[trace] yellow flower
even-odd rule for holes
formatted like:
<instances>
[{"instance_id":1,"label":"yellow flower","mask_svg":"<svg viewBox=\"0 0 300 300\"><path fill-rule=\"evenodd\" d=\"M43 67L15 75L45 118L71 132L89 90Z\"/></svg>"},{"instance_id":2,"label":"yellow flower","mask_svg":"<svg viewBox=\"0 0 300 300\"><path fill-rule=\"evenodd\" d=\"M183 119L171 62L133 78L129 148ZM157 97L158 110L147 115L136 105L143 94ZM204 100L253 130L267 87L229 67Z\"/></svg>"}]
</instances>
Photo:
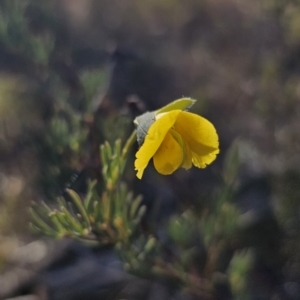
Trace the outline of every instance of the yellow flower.
<instances>
[{"instance_id":1,"label":"yellow flower","mask_svg":"<svg viewBox=\"0 0 300 300\"><path fill-rule=\"evenodd\" d=\"M172 103L172 104L152 113L147 113L136 119L138 140L140 147L136 154L135 167L137 171L137 177L141 179L144 171L151 159L153 159L155 169L161 174L166 175L171 174L176 170L181 167L188 169L193 165L199 168L204 168L215 160L216 156L219 152L219 145L218 136L214 127L209 121L200 116L183 110L192 105L195 101L188 98L183 98ZM186 100L186 103L181 102Z\"/></svg>"}]
</instances>

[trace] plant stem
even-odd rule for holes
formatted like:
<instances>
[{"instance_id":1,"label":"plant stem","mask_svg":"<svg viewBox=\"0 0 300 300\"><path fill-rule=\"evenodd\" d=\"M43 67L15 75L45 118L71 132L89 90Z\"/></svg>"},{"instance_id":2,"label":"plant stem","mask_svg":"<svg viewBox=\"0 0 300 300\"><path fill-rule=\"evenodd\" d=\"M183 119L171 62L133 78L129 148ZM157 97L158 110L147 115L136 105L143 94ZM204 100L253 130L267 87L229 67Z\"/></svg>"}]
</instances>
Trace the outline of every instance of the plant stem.
<instances>
[{"instance_id":1,"label":"plant stem","mask_svg":"<svg viewBox=\"0 0 300 300\"><path fill-rule=\"evenodd\" d=\"M129 152L132 146L136 141L136 130L134 130L126 142L122 151L122 158L125 159L126 159Z\"/></svg>"}]
</instances>

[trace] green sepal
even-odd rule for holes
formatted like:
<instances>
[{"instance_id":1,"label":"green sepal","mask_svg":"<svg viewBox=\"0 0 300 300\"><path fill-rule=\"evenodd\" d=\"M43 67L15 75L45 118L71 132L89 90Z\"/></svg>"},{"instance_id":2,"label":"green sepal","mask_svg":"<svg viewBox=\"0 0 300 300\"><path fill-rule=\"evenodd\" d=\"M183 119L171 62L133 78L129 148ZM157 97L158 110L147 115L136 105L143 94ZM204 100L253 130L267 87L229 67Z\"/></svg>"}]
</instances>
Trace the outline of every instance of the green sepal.
<instances>
[{"instance_id":1,"label":"green sepal","mask_svg":"<svg viewBox=\"0 0 300 300\"><path fill-rule=\"evenodd\" d=\"M196 100L189 98L182 98L177 100L176 100L159 109L156 111L156 115L159 114L169 112L173 110L186 110L193 106L195 104Z\"/></svg>"},{"instance_id":2,"label":"green sepal","mask_svg":"<svg viewBox=\"0 0 300 300\"><path fill-rule=\"evenodd\" d=\"M147 112L142 115L138 117L134 120L134 122L137 126L137 140L140 147L142 145L150 127L154 122L155 120L155 112Z\"/></svg>"}]
</instances>

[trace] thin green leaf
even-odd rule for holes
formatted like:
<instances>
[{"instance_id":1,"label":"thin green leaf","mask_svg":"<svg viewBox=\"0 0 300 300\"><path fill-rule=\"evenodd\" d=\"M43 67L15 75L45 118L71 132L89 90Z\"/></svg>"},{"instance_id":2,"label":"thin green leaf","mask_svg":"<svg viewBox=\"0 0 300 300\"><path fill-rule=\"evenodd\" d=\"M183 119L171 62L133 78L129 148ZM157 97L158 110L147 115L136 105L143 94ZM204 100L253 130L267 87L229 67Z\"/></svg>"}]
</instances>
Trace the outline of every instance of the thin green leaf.
<instances>
[{"instance_id":1,"label":"thin green leaf","mask_svg":"<svg viewBox=\"0 0 300 300\"><path fill-rule=\"evenodd\" d=\"M30 214L32 219L37 227L41 229L41 230L47 234L52 235L56 235L56 233L54 229L52 228L42 220L35 210L34 211L31 207L30 212Z\"/></svg>"},{"instance_id":2,"label":"thin green leaf","mask_svg":"<svg viewBox=\"0 0 300 300\"><path fill-rule=\"evenodd\" d=\"M65 233L66 231L64 227L61 223L56 211L55 211L51 213L50 212L49 217L52 223L56 229L58 233L58 235L62 237Z\"/></svg>"},{"instance_id":3,"label":"thin green leaf","mask_svg":"<svg viewBox=\"0 0 300 300\"><path fill-rule=\"evenodd\" d=\"M77 221L65 207L62 207L62 210L65 215L65 218L70 226L72 227L72 230L81 234L83 234L83 230L84 230L80 223L80 222Z\"/></svg>"},{"instance_id":4,"label":"thin green leaf","mask_svg":"<svg viewBox=\"0 0 300 300\"><path fill-rule=\"evenodd\" d=\"M130 207L129 218L132 219L136 216L137 211L140 206L142 200L142 196L137 196L132 203Z\"/></svg>"},{"instance_id":5,"label":"thin green leaf","mask_svg":"<svg viewBox=\"0 0 300 300\"><path fill-rule=\"evenodd\" d=\"M87 213L79 196L76 192L70 189L66 189L66 192L69 194L73 201L76 207L80 213L83 218L83 219L86 223L87 226L90 227L90 222Z\"/></svg>"},{"instance_id":6,"label":"thin green leaf","mask_svg":"<svg viewBox=\"0 0 300 300\"><path fill-rule=\"evenodd\" d=\"M93 180L88 183L88 191L84 201L84 206L88 214L89 212L90 214L91 205L92 207L91 203L92 199L93 199L96 192L95 189L97 182L97 180Z\"/></svg>"}]
</instances>

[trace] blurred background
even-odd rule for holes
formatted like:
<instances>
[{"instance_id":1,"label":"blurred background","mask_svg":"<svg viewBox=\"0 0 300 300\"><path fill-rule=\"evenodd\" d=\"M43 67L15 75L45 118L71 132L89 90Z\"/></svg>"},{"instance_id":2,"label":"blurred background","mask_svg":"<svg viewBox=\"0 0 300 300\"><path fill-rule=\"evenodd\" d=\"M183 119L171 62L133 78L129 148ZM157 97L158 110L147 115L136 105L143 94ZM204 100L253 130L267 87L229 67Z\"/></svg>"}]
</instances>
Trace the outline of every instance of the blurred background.
<instances>
[{"instance_id":1,"label":"blurred background","mask_svg":"<svg viewBox=\"0 0 300 300\"><path fill-rule=\"evenodd\" d=\"M183 96L198 99L194 110L211 121L219 132L221 153L213 165L204 170L180 171L169 177L158 175L149 167L142 181L137 181L132 167L133 155L129 162L126 180L136 194L142 193L149 212L148 217L163 223L166 218L191 206L200 211L207 206L220 183L224 156L233 141L238 138L240 165L234 202L241 212L238 225L242 233L237 241L238 247L251 251L251 269L246 278L248 288L235 297L225 292L215 299L300 299L300 27L300 2L296 0L209 0L143 0L51 0L0 0L0 298L18 300L63 299L195 299L187 295L173 294L160 282L134 278L122 271L119 261L110 249L93 249L67 240L57 241L34 235L29 229L28 209L32 201L52 203L68 186L80 193L85 193L87 178L101 180L99 145L106 140L113 141L119 137L124 141L133 128L132 121L134 117L148 110L153 110ZM239 276L232 283L232 290L238 290Z\"/></svg>"}]
</instances>

